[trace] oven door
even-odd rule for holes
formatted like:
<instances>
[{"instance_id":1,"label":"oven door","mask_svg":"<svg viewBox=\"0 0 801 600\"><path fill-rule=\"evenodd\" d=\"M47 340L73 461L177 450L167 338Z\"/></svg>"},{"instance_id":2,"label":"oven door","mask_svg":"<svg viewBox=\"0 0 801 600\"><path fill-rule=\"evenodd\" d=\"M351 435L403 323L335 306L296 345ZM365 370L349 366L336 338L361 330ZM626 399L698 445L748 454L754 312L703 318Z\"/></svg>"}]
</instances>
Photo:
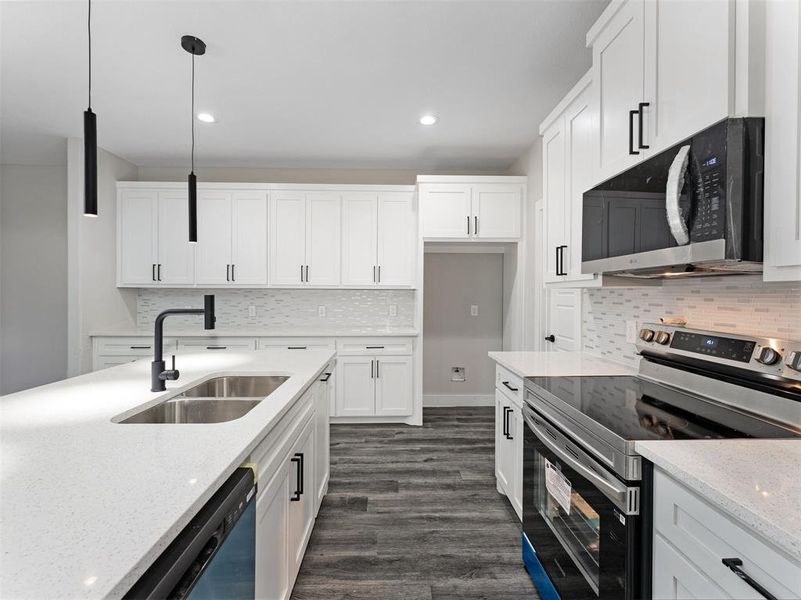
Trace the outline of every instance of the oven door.
<instances>
[{"instance_id":1,"label":"oven door","mask_svg":"<svg viewBox=\"0 0 801 600\"><path fill-rule=\"evenodd\" d=\"M523 546L524 561L544 600L634 599L640 597L639 566L639 488L627 486L531 407L524 404L523 413L526 424L524 431Z\"/></svg>"}]
</instances>

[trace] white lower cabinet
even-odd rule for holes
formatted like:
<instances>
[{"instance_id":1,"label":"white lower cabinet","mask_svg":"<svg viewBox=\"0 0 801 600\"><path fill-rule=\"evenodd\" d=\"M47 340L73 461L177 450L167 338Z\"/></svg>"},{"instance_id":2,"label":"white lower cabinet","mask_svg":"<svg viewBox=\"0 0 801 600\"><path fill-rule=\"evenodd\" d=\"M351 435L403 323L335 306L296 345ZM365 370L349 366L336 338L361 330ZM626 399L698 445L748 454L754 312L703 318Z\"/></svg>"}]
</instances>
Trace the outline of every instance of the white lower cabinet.
<instances>
[{"instance_id":1,"label":"white lower cabinet","mask_svg":"<svg viewBox=\"0 0 801 600\"><path fill-rule=\"evenodd\" d=\"M522 521L522 456L523 422L521 408L501 390L496 389L496 418L495 453L496 477L498 490L506 495L518 516Z\"/></svg>"},{"instance_id":2,"label":"white lower cabinet","mask_svg":"<svg viewBox=\"0 0 801 600\"><path fill-rule=\"evenodd\" d=\"M336 400L336 415L340 417L361 416L410 416L413 411L413 397L412 356L404 356L364 355L366 356L343 356L338 359L338 369Z\"/></svg>"},{"instance_id":3,"label":"white lower cabinet","mask_svg":"<svg viewBox=\"0 0 801 600\"><path fill-rule=\"evenodd\" d=\"M321 437L320 432L328 428L328 413L322 405L327 397L326 383L319 381L313 384L306 393L277 425L253 453L250 460L259 473L257 501L255 597L260 600L286 600L290 595L311 535L320 501L320 474L324 472L326 484L322 488L322 496L327 489L328 451L321 452L317 444L328 444L328 436Z\"/></svg>"},{"instance_id":4,"label":"white lower cabinet","mask_svg":"<svg viewBox=\"0 0 801 600\"><path fill-rule=\"evenodd\" d=\"M765 539L760 537L685 486L657 468L654 472L654 490L653 521L654 525L652 598L657 599L709 598L741 600L762 600L766 597L723 563L723 559L738 559L741 563L738 568L760 586L778 599L801 598L801 565Z\"/></svg>"}]
</instances>

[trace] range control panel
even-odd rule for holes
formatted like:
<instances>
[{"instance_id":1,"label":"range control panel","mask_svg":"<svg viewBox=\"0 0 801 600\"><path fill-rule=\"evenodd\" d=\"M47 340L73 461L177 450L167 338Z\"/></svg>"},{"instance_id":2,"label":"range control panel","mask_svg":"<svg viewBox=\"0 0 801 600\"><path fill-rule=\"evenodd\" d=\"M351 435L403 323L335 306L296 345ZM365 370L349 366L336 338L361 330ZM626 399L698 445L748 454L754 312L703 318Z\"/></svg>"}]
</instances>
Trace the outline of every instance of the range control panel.
<instances>
[{"instance_id":1,"label":"range control panel","mask_svg":"<svg viewBox=\"0 0 801 600\"><path fill-rule=\"evenodd\" d=\"M749 340L737 339L715 335L705 334L686 331L675 331L669 347L709 356L713 356L746 363L750 362L756 346L756 342Z\"/></svg>"},{"instance_id":2,"label":"range control panel","mask_svg":"<svg viewBox=\"0 0 801 600\"><path fill-rule=\"evenodd\" d=\"M650 323L645 323L639 331L638 350L665 356L680 355L722 363L757 372L767 373L801 381L801 341L791 341L772 338L765 338L690 329L678 326Z\"/></svg>"}]
</instances>

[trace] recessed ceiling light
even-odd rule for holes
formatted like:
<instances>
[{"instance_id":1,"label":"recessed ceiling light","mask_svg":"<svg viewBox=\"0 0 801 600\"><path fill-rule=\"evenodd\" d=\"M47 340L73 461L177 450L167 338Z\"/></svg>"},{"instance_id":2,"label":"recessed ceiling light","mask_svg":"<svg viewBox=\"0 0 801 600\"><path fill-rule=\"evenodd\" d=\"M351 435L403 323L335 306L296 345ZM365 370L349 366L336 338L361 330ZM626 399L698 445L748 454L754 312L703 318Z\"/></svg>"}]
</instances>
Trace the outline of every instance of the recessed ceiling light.
<instances>
[{"instance_id":1,"label":"recessed ceiling light","mask_svg":"<svg viewBox=\"0 0 801 600\"><path fill-rule=\"evenodd\" d=\"M437 119L434 115L428 114L425 115L421 116L419 120L420 124L425 125L432 125L436 123Z\"/></svg>"},{"instance_id":2,"label":"recessed ceiling light","mask_svg":"<svg viewBox=\"0 0 801 600\"><path fill-rule=\"evenodd\" d=\"M197 119L205 123L214 123L216 120L214 116L212 114L204 112L202 112L197 114Z\"/></svg>"}]
</instances>

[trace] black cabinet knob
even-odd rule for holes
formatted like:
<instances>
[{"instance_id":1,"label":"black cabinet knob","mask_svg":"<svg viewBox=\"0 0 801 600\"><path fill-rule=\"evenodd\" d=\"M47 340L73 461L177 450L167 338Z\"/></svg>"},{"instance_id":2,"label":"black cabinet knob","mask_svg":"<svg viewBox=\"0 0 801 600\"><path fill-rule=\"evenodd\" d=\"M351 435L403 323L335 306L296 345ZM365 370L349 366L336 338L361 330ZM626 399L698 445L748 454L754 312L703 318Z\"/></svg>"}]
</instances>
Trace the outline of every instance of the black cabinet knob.
<instances>
[{"instance_id":1,"label":"black cabinet knob","mask_svg":"<svg viewBox=\"0 0 801 600\"><path fill-rule=\"evenodd\" d=\"M555 342L555 337L552 333L544 338L545 340L550 342L553 343Z\"/></svg>"}]
</instances>

